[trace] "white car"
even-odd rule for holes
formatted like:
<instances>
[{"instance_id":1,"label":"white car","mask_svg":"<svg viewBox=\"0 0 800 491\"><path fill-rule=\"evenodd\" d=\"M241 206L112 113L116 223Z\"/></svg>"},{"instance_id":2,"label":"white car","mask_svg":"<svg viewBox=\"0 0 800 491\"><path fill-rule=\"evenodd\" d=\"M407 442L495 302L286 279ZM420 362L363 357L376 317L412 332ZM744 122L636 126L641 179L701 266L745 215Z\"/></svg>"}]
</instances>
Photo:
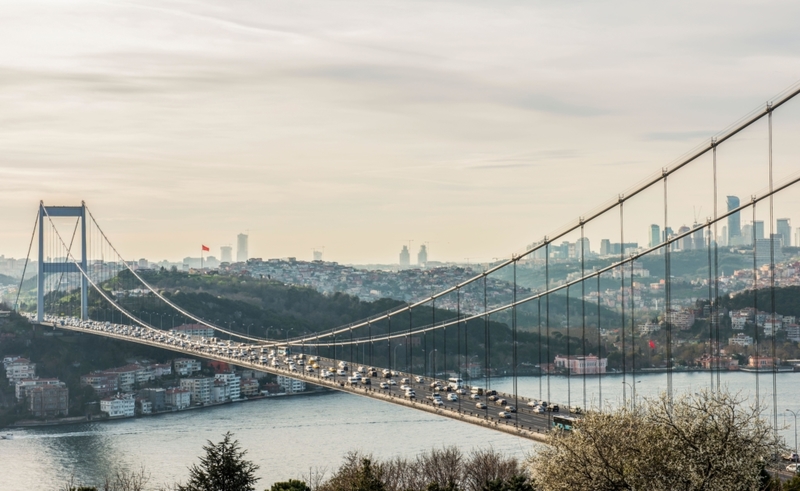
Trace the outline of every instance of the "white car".
<instances>
[{"instance_id":1,"label":"white car","mask_svg":"<svg viewBox=\"0 0 800 491\"><path fill-rule=\"evenodd\" d=\"M456 390L456 393L463 395L465 395L467 394L467 390L463 388L460 388Z\"/></svg>"},{"instance_id":2,"label":"white car","mask_svg":"<svg viewBox=\"0 0 800 491\"><path fill-rule=\"evenodd\" d=\"M400 386L400 389L404 391L410 390L413 388L405 384Z\"/></svg>"},{"instance_id":3,"label":"white car","mask_svg":"<svg viewBox=\"0 0 800 491\"><path fill-rule=\"evenodd\" d=\"M454 393L449 393L447 397L448 400L451 401L458 401L458 396Z\"/></svg>"},{"instance_id":4,"label":"white car","mask_svg":"<svg viewBox=\"0 0 800 491\"><path fill-rule=\"evenodd\" d=\"M340 376L345 376L347 375L347 371L343 369L340 369L335 373Z\"/></svg>"},{"instance_id":5,"label":"white car","mask_svg":"<svg viewBox=\"0 0 800 491\"><path fill-rule=\"evenodd\" d=\"M408 384L410 383L410 379L406 378L402 378L401 381L402 384Z\"/></svg>"},{"instance_id":6,"label":"white car","mask_svg":"<svg viewBox=\"0 0 800 491\"><path fill-rule=\"evenodd\" d=\"M470 397L471 399L476 400L480 400L480 396L477 394L471 394Z\"/></svg>"},{"instance_id":7,"label":"white car","mask_svg":"<svg viewBox=\"0 0 800 491\"><path fill-rule=\"evenodd\" d=\"M421 376L416 376L415 379L416 382L419 383L424 383L424 378Z\"/></svg>"},{"instance_id":8,"label":"white car","mask_svg":"<svg viewBox=\"0 0 800 491\"><path fill-rule=\"evenodd\" d=\"M390 385L396 386L397 384L396 380L390 379L388 381L389 386Z\"/></svg>"},{"instance_id":9,"label":"white car","mask_svg":"<svg viewBox=\"0 0 800 491\"><path fill-rule=\"evenodd\" d=\"M482 402L478 402L477 404L476 402L476 408L479 409L486 409L487 407L487 405L486 404Z\"/></svg>"},{"instance_id":10,"label":"white car","mask_svg":"<svg viewBox=\"0 0 800 491\"><path fill-rule=\"evenodd\" d=\"M439 399L434 399L432 402L433 405L436 406L443 406L443 402Z\"/></svg>"},{"instance_id":11,"label":"white car","mask_svg":"<svg viewBox=\"0 0 800 491\"><path fill-rule=\"evenodd\" d=\"M535 413L542 414L546 412L545 408L541 406L538 405L532 408L533 413Z\"/></svg>"},{"instance_id":12,"label":"white car","mask_svg":"<svg viewBox=\"0 0 800 491\"><path fill-rule=\"evenodd\" d=\"M511 414L510 413L505 411L501 411L499 414L499 417L504 419L508 419L511 418Z\"/></svg>"},{"instance_id":13,"label":"white car","mask_svg":"<svg viewBox=\"0 0 800 491\"><path fill-rule=\"evenodd\" d=\"M389 389L389 384L385 382L381 382L379 385L380 388L383 389Z\"/></svg>"}]
</instances>

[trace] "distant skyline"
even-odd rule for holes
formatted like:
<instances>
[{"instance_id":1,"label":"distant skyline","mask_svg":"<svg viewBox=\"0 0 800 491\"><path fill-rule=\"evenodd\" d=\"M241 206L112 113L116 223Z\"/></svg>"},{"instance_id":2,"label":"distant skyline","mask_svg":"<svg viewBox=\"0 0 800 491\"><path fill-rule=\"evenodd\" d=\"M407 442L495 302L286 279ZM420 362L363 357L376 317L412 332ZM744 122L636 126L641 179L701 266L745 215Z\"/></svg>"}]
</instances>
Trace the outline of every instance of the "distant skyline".
<instances>
[{"instance_id":1,"label":"distant skyline","mask_svg":"<svg viewBox=\"0 0 800 491\"><path fill-rule=\"evenodd\" d=\"M411 239L411 255L425 242L431 261L483 262L521 250L660 169L800 79L800 35L795 27L800 8L796 2L675 2L656 4L614 0L602 3L524 2L290 2L135 1L120 3L34 1L3 1L0 39L0 75L0 254L24 258L39 199L51 205L87 203L110 238L126 258L171 259L197 255L203 243L216 255L246 232L250 257L310 257L324 246L324 259L353 264L396 264L401 247ZM725 195L747 197L766 188L766 130L761 123L720 151L719 211L725 211ZM779 179L800 170L800 98L775 113L775 178ZM684 192L669 220L673 230L711 215L707 172L698 169L673 185ZM794 228L800 224L799 188L776 200L775 218L791 217ZM646 246L651 218L631 207L631 240ZM618 241L612 233L590 232L595 250L603 237Z\"/></svg>"}]
</instances>

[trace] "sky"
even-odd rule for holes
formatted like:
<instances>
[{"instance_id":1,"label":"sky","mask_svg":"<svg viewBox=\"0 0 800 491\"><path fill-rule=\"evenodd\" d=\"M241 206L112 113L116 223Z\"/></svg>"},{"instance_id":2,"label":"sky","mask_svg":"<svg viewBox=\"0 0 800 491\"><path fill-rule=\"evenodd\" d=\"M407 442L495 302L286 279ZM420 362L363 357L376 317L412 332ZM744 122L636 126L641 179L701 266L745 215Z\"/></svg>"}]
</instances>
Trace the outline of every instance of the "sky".
<instances>
[{"instance_id":1,"label":"sky","mask_svg":"<svg viewBox=\"0 0 800 491\"><path fill-rule=\"evenodd\" d=\"M0 255L25 257L39 200L53 206L86 203L124 258L175 259L198 255L202 243L218 256L221 245L234 245L238 232L250 233L250 256L311 258L312 249L324 247L325 259L346 263L393 263L408 240L413 254L427 242L431 260L480 262L507 255L571 222L689 151L800 79L800 2L727 2L555 1L226 1L194 0L70 1L0 1ZM727 193L748 196L766 187L766 124L760 124L720 151L720 204ZM800 99L775 115L775 179L800 171L800 150L792 145L800 125ZM710 215L714 198L702 205L676 195L675 227ZM702 194L708 190L710 160L670 189ZM629 238L646 243L648 216L630 225ZM793 217L800 190L777 206L775 214ZM605 235L599 226L591 233L593 249Z\"/></svg>"}]
</instances>

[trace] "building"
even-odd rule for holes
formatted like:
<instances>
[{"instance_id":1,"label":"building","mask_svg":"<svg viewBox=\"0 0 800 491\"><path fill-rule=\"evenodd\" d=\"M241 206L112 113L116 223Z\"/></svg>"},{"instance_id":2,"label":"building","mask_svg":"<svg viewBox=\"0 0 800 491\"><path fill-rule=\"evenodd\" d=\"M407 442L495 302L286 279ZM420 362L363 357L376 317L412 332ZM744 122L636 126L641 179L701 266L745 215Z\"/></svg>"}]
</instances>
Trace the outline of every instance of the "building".
<instances>
[{"instance_id":1,"label":"building","mask_svg":"<svg viewBox=\"0 0 800 491\"><path fill-rule=\"evenodd\" d=\"M137 381L137 374L143 367L137 364L131 364L125 366L106 370L107 373L112 374L116 374L118 377L118 384L119 390L126 392L130 392L133 388Z\"/></svg>"},{"instance_id":2,"label":"building","mask_svg":"<svg viewBox=\"0 0 800 491\"><path fill-rule=\"evenodd\" d=\"M741 245L741 221L740 212L736 212L727 217L727 245L732 246ZM738 197L734 196L727 196L727 211L729 212L736 209L740 206L740 201Z\"/></svg>"},{"instance_id":3,"label":"building","mask_svg":"<svg viewBox=\"0 0 800 491\"><path fill-rule=\"evenodd\" d=\"M756 263L760 266L767 264L771 264L771 260L777 263L784 261L782 250L781 239L775 233L772 240L763 238L756 241L755 246ZM772 247L773 255L769 254Z\"/></svg>"},{"instance_id":4,"label":"building","mask_svg":"<svg viewBox=\"0 0 800 491\"><path fill-rule=\"evenodd\" d=\"M221 263L232 263L232 247L230 246L223 246L221 247L220 248L220 259Z\"/></svg>"},{"instance_id":5,"label":"building","mask_svg":"<svg viewBox=\"0 0 800 491\"><path fill-rule=\"evenodd\" d=\"M194 338L204 337L209 338L214 337L215 335L214 329L201 324L182 324L169 330L170 332L176 334L182 334L190 336Z\"/></svg>"},{"instance_id":6,"label":"building","mask_svg":"<svg viewBox=\"0 0 800 491\"><path fill-rule=\"evenodd\" d=\"M410 268L410 253L408 247L404 245L399 255L399 265L401 269Z\"/></svg>"},{"instance_id":7,"label":"building","mask_svg":"<svg viewBox=\"0 0 800 491\"><path fill-rule=\"evenodd\" d=\"M16 359L10 360L7 364L4 359L4 365L6 372L6 376L10 384L15 384L19 381L25 379L30 379L35 378L36 364L25 358L19 357L14 358Z\"/></svg>"},{"instance_id":8,"label":"building","mask_svg":"<svg viewBox=\"0 0 800 491\"><path fill-rule=\"evenodd\" d=\"M149 401L152 411L161 411L165 410L167 405L166 398L166 390L162 388L146 388L139 391L140 398Z\"/></svg>"},{"instance_id":9,"label":"building","mask_svg":"<svg viewBox=\"0 0 800 491\"><path fill-rule=\"evenodd\" d=\"M278 375L277 378L277 383L283 388L285 393L291 393L304 392L306 388L304 381L294 379L288 376Z\"/></svg>"},{"instance_id":10,"label":"building","mask_svg":"<svg viewBox=\"0 0 800 491\"><path fill-rule=\"evenodd\" d=\"M605 256L610 255L611 243L609 239L601 239L600 248L600 254L601 256Z\"/></svg>"},{"instance_id":11,"label":"building","mask_svg":"<svg viewBox=\"0 0 800 491\"><path fill-rule=\"evenodd\" d=\"M678 235L689 234L685 236L679 240L681 250L684 251L692 250L692 239L691 234L687 233L691 230L688 226L682 225L678 231Z\"/></svg>"},{"instance_id":12,"label":"building","mask_svg":"<svg viewBox=\"0 0 800 491\"><path fill-rule=\"evenodd\" d=\"M764 369L772 369L775 363L775 359L769 357L757 356L750 356L748 362L747 366L751 368Z\"/></svg>"},{"instance_id":13,"label":"building","mask_svg":"<svg viewBox=\"0 0 800 491\"><path fill-rule=\"evenodd\" d=\"M136 399L130 394L117 394L117 395L101 399L100 404L100 411L108 414L110 418L116 418L133 417L135 414Z\"/></svg>"},{"instance_id":14,"label":"building","mask_svg":"<svg viewBox=\"0 0 800 491\"><path fill-rule=\"evenodd\" d=\"M153 413L153 406L152 402L145 398L137 398L135 401L137 406L140 413L144 415L148 415Z\"/></svg>"},{"instance_id":15,"label":"building","mask_svg":"<svg viewBox=\"0 0 800 491\"><path fill-rule=\"evenodd\" d=\"M221 380L226 386L226 394L229 400L237 400L241 398L241 378L233 373L219 373L215 375L215 380Z\"/></svg>"},{"instance_id":16,"label":"building","mask_svg":"<svg viewBox=\"0 0 800 491\"><path fill-rule=\"evenodd\" d=\"M649 247L655 247L661 243L661 235L660 226L656 224L651 224L650 226L649 243Z\"/></svg>"},{"instance_id":17,"label":"building","mask_svg":"<svg viewBox=\"0 0 800 491\"><path fill-rule=\"evenodd\" d=\"M196 377L179 380L181 388L191 391L191 404L207 404L211 402L211 392L213 381L214 379L203 377Z\"/></svg>"},{"instance_id":18,"label":"building","mask_svg":"<svg viewBox=\"0 0 800 491\"><path fill-rule=\"evenodd\" d=\"M800 342L800 325L793 323L784 324L784 331L785 329L787 339L794 342Z\"/></svg>"},{"instance_id":19,"label":"building","mask_svg":"<svg viewBox=\"0 0 800 491\"><path fill-rule=\"evenodd\" d=\"M731 370L739 370L738 360L731 357L721 356L710 356L705 354L700 358L695 361L706 369L711 369L713 368Z\"/></svg>"},{"instance_id":20,"label":"building","mask_svg":"<svg viewBox=\"0 0 800 491\"><path fill-rule=\"evenodd\" d=\"M191 402L191 392L188 390L180 388L170 388L165 391L166 406L175 409L183 409L190 406Z\"/></svg>"},{"instance_id":21,"label":"building","mask_svg":"<svg viewBox=\"0 0 800 491\"><path fill-rule=\"evenodd\" d=\"M695 222L693 225L693 229L696 231L692 233L693 241L693 248L696 250L700 250L704 248L706 244L704 234L703 229L699 223Z\"/></svg>"},{"instance_id":22,"label":"building","mask_svg":"<svg viewBox=\"0 0 800 491\"><path fill-rule=\"evenodd\" d=\"M640 334L651 334L660 330L661 328L660 324L648 321L644 324L638 325L638 329Z\"/></svg>"},{"instance_id":23,"label":"building","mask_svg":"<svg viewBox=\"0 0 800 491\"><path fill-rule=\"evenodd\" d=\"M210 396L210 403L217 403L226 402L230 400L229 392L229 388L225 381L218 379L214 379L211 385Z\"/></svg>"},{"instance_id":24,"label":"building","mask_svg":"<svg viewBox=\"0 0 800 491\"><path fill-rule=\"evenodd\" d=\"M259 385L258 380L250 378L246 379L242 379L241 382L241 390L240 388L241 395L248 397L255 396L259 396Z\"/></svg>"},{"instance_id":25,"label":"building","mask_svg":"<svg viewBox=\"0 0 800 491\"><path fill-rule=\"evenodd\" d=\"M554 364L556 368L565 369L570 374L578 375L587 374L601 374L606 373L607 362L607 358L601 358L591 354L586 356L578 355L567 356L559 355L555 356Z\"/></svg>"},{"instance_id":26,"label":"building","mask_svg":"<svg viewBox=\"0 0 800 491\"><path fill-rule=\"evenodd\" d=\"M245 262L249 259L248 244L248 235L244 234L238 234L237 239L237 253L236 262Z\"/></svg>"},{"instance_id":27,"label":"building","mask_svg":"<svg viewBox=\"0 0 800 491\"><path fill-rule=\"evenodd\" d=\"M69 401L69 390L62 384L60 385L43 385L31 388L25 392L28 403L28 407L34 417L55 417L68 415Z\"/></svg>"},{"instance_id":28,"label":"building","mask_svg":"<svg viewBox=\"0 0 800 491\"><path fill-rule=\"evenodd\" d=\"M15 394L17 401L23 401L26 397L28 391L33 388L48 385L53 385L62 387L66 387L65 383L56 378L48 378L44 379L36 378L31 379L24 379L15 383Z\"/></svg>"},{"instance_id":29,"label":"building","mask_svg":"<svg viewBox=\"0 0 800 491\"><path fill-rule=\"evenodd\" d=\"M681 330L687 330L691 328L695 320L693 312L689 309L677 310L672 310L667 312L666 321L673 326Z\"/></svg>"},{"instance_id":30,"label":"building","mask_svg":"<svg viewBox=\"0 0 800 491\"><path fill-rule=\"evenodd\" d=\"M422 267L426 267L427 265L428 259L427 248L425 244L420 245L420 250L418 253L417 258L417 262L418 266Z\"/></svg>"},{"instance_id":31,"label":"building","mask_svg":"<svg viewBox=\"0 0 800 491\"><path fill-rule=\"evenodd\" d=\"M729 339L729 345L736 345L744 347L751 346L753 343L753 338L742 333L738 333L737 335Z\"/></svg>"},{"instance_id":32,"label":"building","mask_svg":"<svg viewBox=\"0 0 800 491\"><path fill-rule=\"evenodd\" d=\"M92 387L98 395L102 397L119 391L119 377L117 373L115 373L104 371L99 371L80 376L81 385L88 385Z\"/></svg>"},{"instance_id":33,"label":"building","mask_svg":"<svg viewBox=\"0 0 800 491\"><path fill-rule=\"evenodd\" d=\"M193 373L201 371L201 366L200 361L193 359L182 358L178 358L173 361L174 369L177 374L181 376L189 376Z\"/></svg>"}]
</instances>

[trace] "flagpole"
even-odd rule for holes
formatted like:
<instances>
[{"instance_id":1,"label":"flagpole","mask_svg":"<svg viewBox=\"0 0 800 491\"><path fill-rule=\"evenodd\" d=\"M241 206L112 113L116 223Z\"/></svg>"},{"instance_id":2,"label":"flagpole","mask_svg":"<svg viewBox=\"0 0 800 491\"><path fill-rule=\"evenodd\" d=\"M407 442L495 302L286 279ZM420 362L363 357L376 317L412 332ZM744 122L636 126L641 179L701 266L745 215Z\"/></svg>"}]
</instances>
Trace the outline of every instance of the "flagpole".
<instances>
[{"instance_id":1,"label":"flagpole","mask_svg":"<svg viewBox=\"0 0 800 491\"><path fill-rule=\"evenodd\" d=\"M201 245L201 270L204 269L204 247L205 246Z\"/></svg>"}]
</instances>

